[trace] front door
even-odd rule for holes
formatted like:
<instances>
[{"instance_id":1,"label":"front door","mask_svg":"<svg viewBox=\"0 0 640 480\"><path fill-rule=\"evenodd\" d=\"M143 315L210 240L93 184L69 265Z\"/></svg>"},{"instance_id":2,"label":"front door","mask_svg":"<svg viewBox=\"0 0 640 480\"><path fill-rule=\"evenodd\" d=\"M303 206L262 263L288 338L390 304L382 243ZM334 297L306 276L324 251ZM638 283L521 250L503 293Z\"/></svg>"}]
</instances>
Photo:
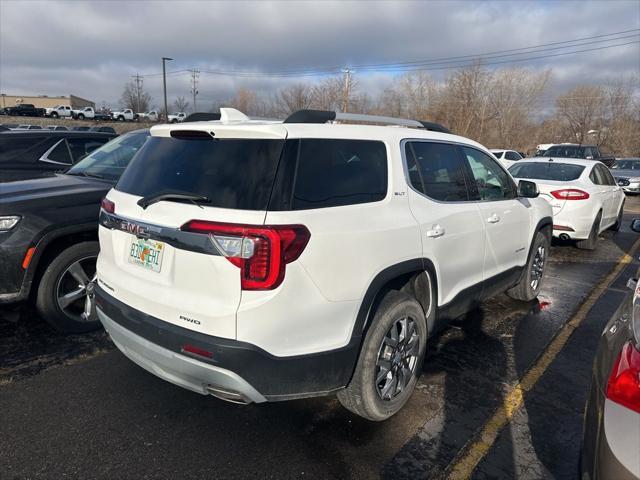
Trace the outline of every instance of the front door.
<instances>
[{"instance_id":1,"label":"front door","mask_svg":"<svg viewBox=\"0 0 640 480\"><path fill-rule=\"evenodd\" d=\"M485 226L486 240L484 267L484 278L489 284L504 281L508 283L513 276L517 281L520 267L525 265L529 248L530 216L527 209L532 208L528 200L517 198L516 186L504 168L488 155L478 149L466 146L461 146L462 154L472 175L472 193Z\"/></svg>"}]
</instances>

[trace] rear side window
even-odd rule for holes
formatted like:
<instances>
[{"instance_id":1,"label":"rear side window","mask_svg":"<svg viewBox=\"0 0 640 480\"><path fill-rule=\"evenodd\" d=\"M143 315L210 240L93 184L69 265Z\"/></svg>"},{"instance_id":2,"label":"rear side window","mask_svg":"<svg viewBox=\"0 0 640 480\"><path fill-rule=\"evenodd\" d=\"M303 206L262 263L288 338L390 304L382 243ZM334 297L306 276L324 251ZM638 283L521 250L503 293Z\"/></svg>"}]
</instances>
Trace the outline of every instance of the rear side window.
<instances>
[{"instance_id":1,"label":"rear side window","mask_svg":"<svg viewBox=\"0 0 640 480\"><path fill-rule=\"evenodd\" d=\"M530 162L522 163L522 162L512 166L509 170L513 177L523 179L551 180L556 181L570 181L577 180L586 167L580 165L551 162L546 163L538 162Z\"/></svg>"},{"instance_id":2,"label":"rear side window","mask_svg":"<svg viewBox=\"0 0 640 480\"><path fill-rule=\"evenodd\" d=\"M507 151L505 157L507 160L516 161L520 160L522 158L518 153L511 151Z\"/></svg>"},{"instance_id":3,"label":"rear side window","mask_svg":"<svg viewBox=\"0 0 640 480\"><path fill-rule=\"evenodd\" d=\"M377 141L331 139L302 139L289 141L298 144L297 163L291 205L291 209L296 210L333 207L379 201L385 198L387 190L387 160L385 143Z\"/></svg>"},{"instance_id":4,"label":"rear side window","mask_svg":"<svg viewBox=\"0 0 640 480\"><path fill-rule=\"evenodd\" d=\"M177 191L206 197L211 201L205 205L222 208L252 210L266 210L284 141L280 140L250 139L183 139L160 137L151 137L131 162L115 188L121 191L142 197L166 191Z\"/></svg>"},{"instance_id":5,"label":"rear side window","mask_svg":"<svg viewBox=\"0 0 640 480\"><path fill-rule=\"evenodd\" d=\"M30 137L14 136L10 134L5 136L0 137L0 162L14 160L19 160L21 155L25 154L33 149L37 148L47 141L47 137Z\"/></svg>"},{"instance_id":6,"label":"rear side window","mask_svg":"<svg viewBox=\"0 0 640 480\"><path fill-rule=\"evenodd\" d=\"M413 188L431 198L440 201L464 201L469 200L468 190L465 180L463 163L455 146L449 144L425 142L406 142L405 151L409 180Z\"/></svg>"}]
</instances>

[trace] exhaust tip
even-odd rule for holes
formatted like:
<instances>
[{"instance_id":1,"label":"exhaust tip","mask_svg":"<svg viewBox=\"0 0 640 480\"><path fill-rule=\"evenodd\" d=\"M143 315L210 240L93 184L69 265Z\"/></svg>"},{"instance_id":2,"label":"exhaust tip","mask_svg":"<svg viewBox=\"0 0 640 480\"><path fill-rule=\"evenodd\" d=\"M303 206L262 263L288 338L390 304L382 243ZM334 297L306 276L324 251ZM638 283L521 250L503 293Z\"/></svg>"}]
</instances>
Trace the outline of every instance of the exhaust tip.
<instances>
[{"instance_id":1,"label":"exhaust tip","mask_svg":"<svg viewBox=\"0 0 640 480\"><path fill-rule=\"evenodd\" d=\"M570 239L569 235L565 233L561 233L563 234L560 234L559 238L564 241L566 241Z\"/></svg>"},{"instance_id":2,"label":"exhaust tip","mask_svg":"<svg viewBox=\"0 0 640 480\"><path fill-rule=\"evenodd\" d=\"M219 399L233 403L245 405L252 403L253 402L243 394L239 392L228 390L223 389L216 386L208 385L204 388L209 394Z\"/></svg>"}]
</instances>

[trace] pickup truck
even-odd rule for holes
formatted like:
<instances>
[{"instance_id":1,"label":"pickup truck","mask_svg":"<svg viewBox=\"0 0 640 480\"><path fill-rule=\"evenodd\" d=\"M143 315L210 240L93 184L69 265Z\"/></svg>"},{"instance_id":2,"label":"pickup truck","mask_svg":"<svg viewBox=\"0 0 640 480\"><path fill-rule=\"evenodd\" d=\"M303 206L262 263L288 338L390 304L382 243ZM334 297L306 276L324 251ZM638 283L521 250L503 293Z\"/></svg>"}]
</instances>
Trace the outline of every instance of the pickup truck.
<instances>
[{"instance_id":1,"label":"pickup truck","mask_svg":"<svg viewBox=\"0 0 640 480\"><path fill-rule=\"evenodd\" d=\"M557 144L550 147L546 150L543 156L551 158L568 158L594 160L599 161L610 167L615 163L615 157L604 155L601 151L598 146L594 145L576 144L564 143L562 144Z\"/></svg>"},{"instance_id":2,"label":"pickup truck","mask_svg":"<svg viewBox=\"0 0 640 480\"><path fill-rule=\"evenodd\" d=\"M137 119L138 115L134 113L132 109L125 109L121 111L116 111L111 114L113 120L122 121L132 121Z\"/></svg>"},{"instance_id":3,"label":"pickup truck","mask_svg":"<svg viewBox=\"0 0 640 480\"><path fill-rule=\"evenodd\" d=\"M176 113L168 115L168 122L170 123L174 123L183 122L187 116L185 112L178 112L180 113Z\"/></svg>"},{"instance_id":4,"label":"pickup truck","mask_svg":"<svg viewBox=\"0 0 640 480\"><path fill-rule=\"evenodd\" d=\"M37 108L32 104L19 104L13 107L7 107L3 110L6 115L15 116L24 116L41 117L45 115L46 111L44 108Z\"/></svg>"},{"instance_id":5,"label":"pickup truck","mask_svg":"<svg viewBox=\"0 0 640 480\"><path fill-rule=\"evenodd\" d=\"M75 109L71 112L74 119L82 120L86 119L101 120L111 120L111 117L109 115L96 111L91 107L87 107L80 109Z\"/></svg>"},{"instance_id":6,"label":"pickup truck","mask_svg":"<svg viewBox=\"0 0 640 480\"><path fill-rule=\"evenodd\" d=\"M50 108L46 108L45 115L53 118L72 117L73 111L71 107L67 105L60 105Z\"/></svg>"},{"instance_id":7,"label":"pickup truck","mask_svg":"<svg viewBox=\"0 0 640 480\"><path fill-rule=\"evenodd\" d=\"M159 115L157 111L153 110L146 112L137 114L139 119L142 120L152 122L157 122L159 118Z\"/></svg>"}]
</instances>

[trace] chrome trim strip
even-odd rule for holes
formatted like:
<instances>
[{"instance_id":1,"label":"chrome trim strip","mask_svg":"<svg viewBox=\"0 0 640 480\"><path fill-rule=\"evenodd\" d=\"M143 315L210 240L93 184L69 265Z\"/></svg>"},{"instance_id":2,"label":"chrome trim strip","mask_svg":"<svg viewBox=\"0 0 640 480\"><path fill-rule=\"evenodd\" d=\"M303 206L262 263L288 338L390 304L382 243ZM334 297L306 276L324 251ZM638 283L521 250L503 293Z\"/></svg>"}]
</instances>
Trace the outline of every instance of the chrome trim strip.
<instances>
[{"instance_id":1,"label":"chrome trim strip","mask_svg":"<svg viewBox=\"0 0 640 480\"><path fill-rule=\"evenodd\" d=\"M99 219L100 226L112 230L122 231L138 238L157 240L168 244L177 249L221 257L221 253L217 250L207 234L196 233L183 231L178 228L160 226L132 219L122 216L108 213L101 209Z\"/></svg>"},{"instance_id":2,"label":"chrome trim strip","mask_svg":"<svg viewBox=\"0 0 640 480\"><path fill-rule=\"evenodd\" d=\"M71 162L67 163L63 162L55 161L48 158L48 156L61 142L65 142L67 138L62 138L51 147L45 152L43 154L38 160L38 161L68 166L72 166L74 164ZM69 149L68 144L67 145L67 151L69 154L69 158L73 158Z\"/></svg>"}]
</instances>

